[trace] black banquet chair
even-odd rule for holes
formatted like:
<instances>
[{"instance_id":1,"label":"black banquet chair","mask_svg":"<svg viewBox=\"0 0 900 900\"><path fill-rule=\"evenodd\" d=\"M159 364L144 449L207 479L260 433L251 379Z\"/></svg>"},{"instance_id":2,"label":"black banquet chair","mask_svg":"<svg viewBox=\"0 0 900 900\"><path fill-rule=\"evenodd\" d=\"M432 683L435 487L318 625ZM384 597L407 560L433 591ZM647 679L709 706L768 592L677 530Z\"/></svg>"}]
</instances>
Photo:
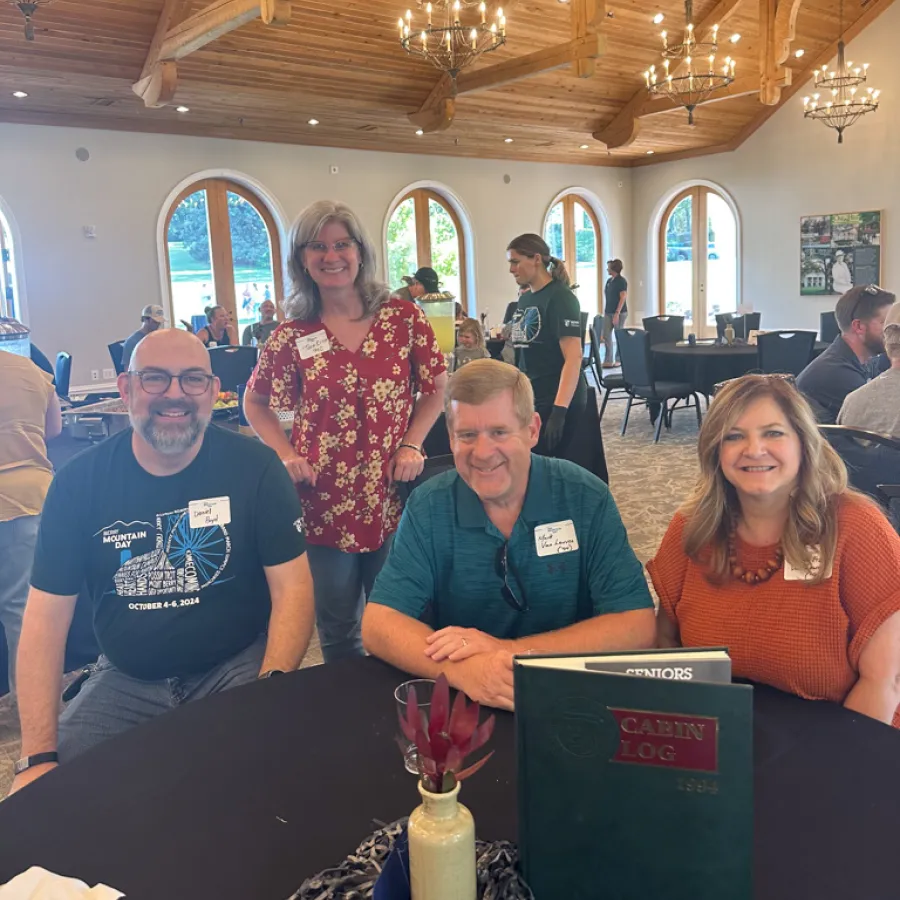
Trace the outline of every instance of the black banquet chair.
<instances>
[{"instance_id":1,"label":"black banquet chair","mask_svg":"<svg viewBox=\"0 0 900 900\"><path fill-rule=\"evenodd\" d=\"M72 358L70 354L64 351L61 351L57 354L55 368L55 374L56 392L59 397L64 399L68 399L71 372Z\"/></svg>"},{"instance_id":2,"label":"black banquet chair","mask_svg":"<svg viewBox=\"0 0 900 900\"><path fill-rule=\"evenodd\" d=\"M657 315L659 316L646 317L642 320L644 329L649 334L651 347L663 343L671 343L683 340L684 336L684 316L666 315Z\"/></svg>"},{"instance_id":3,"label":"black banquet chair","mask_svg":"<svg viewBox=\"0 0 900 900\"><path fill-rule=\"evenodd\" d=\"M593 323L590 327L591 340L592 370L598 385L604 391L598 419L601 423L607 404L611 400L623 400L628 399L630 395L628 387L622 374L604 374L600 353L600 330L598 326L598 320L602 317L596 316Z\"/></svg>"},{"instance_id":4,"label":"black banquet chair","mask_svg":"<svg viewBox=\"0 0 900 900\"><path fill-rule=\"evenodd\" d=\"M895 485L900 483L900 439L888 435L848 426L834 425L820 425L819 430L839 454L846 465L850 484L858 490L869 495L880 504L891 519L896 529L900 524L895 517L896 508L892 509L892 497L882 489L881 485Z\"/></svg>"},{"instance_id":5,"label":"black banquet chair","mask_svg":"<svg viewBox=\"0 0 900 900\"><path fill-rule=\"evenodd\" d=\"M834 311L825 311L820 313L820 328L819 332L820 338L823 342L832 343L840 333L840 330L835 315Z\"/></svg>"},{"instance_id":6,"label":"black banquet chair","mask_svg":"<svg viewBox=\"0 0 900 900\"><path fill-rule=\"evenodd\" d=\"M761 313L755 312L739 315L728 313L716 315L717 338L722 341L725 336L725 329L730 321L734 330L736 338L747 340L751 331L760 329Z\"/></svg>"},{"instance_id":7,"label":"black banquet chair","mask_svg":"<svg viewBox=\"0 0 900 900\"><path fill-rule=\"evenodd\" d=\"M112 343L108 344L108 349L110 357L117 375L122 373L124 369L123 359L124 341L117 341Z\"/></svg>"},{"instance_id":8,"label":"black banquet chair","mask_svg":"<svg viewBox=\"0 0 900 900\"><path fill-rule=\"evenodd\" d=\"M685 382L657 381L654 376L650 339L647 332L641 329L617 328L616 335L620 349L623 376L628 386L629 397L621 432L625 434L631 408L634 400L643 401L646 405L657 404L662 408L657 420L654 440L658 443L663 423L669 428L671 424L671 417L676 408L687 409L694 407L699 427L702 423L700 400L691 383ZM678 407L678 400L685 400L684 406Z\"/></svg>"},{"instance_id":9,"label":"black banquet chair","mask_svg":"<svg viewBox=\"0 0 900 900\"><path fill-rule=\"evenodd\" d=\"M811 360L817 333L810 331L794 331L782 330L760 334L757 338L759 369L764 374L781 373L798 376Z\"/></svg>"}]
</instances>

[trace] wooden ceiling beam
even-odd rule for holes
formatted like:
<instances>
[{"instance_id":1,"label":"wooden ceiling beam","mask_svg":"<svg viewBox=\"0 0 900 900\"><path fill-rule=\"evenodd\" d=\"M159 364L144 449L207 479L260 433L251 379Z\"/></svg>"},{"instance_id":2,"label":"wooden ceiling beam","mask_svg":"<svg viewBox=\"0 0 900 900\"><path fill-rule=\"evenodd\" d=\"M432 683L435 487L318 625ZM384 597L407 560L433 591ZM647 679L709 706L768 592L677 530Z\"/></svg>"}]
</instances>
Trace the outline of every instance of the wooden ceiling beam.
<instances>
[{"instance_id":1,"label":"wooden ceiling beam","mask_svg":"<svg viewBox=\"0 0 900 900\"><path fill-rule=\"evenodd\" d=\"M791 45L788 40L786 52L784 44L793 19L795 25L800 0L759 0L760 69L761 75L760 100L763 105L776 106L780 103L782 88L791 84L792 70L782 66ZM779 38L779 12L782 34Z\"/></svg>"},{"instance_id":2,"label":"wooden ceiling beam","mask_svg":"<svg viewBox=\"0 0 900 900\"><path fill-rule=\"evenodd\" d=\"M408 114L409 121L427 133L444 130L452 124L457 97L498 88L581 61L592 60L602 55L604 48L604 37L594 33L564 43L505 61L496 65L460 74L455 83L447 76L442 77L418 111Z\"/></svg>"},{"instance_id":3,"label":"wooden ceiling beam","mask_svg":"<svg viewBox=\"0 0 900 900\"><path fill-rule=\"evenodd\" d=\"M576 40L598 34L598 29L606 17L606 0L571 0L572 36ZM596 56L585 58L579 58L573 62L573 74L579 78L591 77L595 74Z\"/></svg>"},{"instance_id":4,"label":"wooden ceiling beam","mask_svg":"<svg viewBox=\"0 0 900 900\"><path fill-rule=\"evenodd\" d=\"M176 62L222 36L257 18L261 18L265 24L283 25L291 20L291 0L215 0L188 16L190 0L165 0L139 79L132 88L148 107L163 107L174 99L178 79Z\"/></svg>"},{"instance_id":5,"label":"wooden ceiling beam","mask_svg":"<svg viewBox=\"0 0 900 900\"><path fill-rule=\"evenodd\" d=\"M773 33L774 53L774 60L776 64L783 64L789 57L792 44L796 37L796 23L802 0L779 0L775 16Z\"/></svg>"}]
</instances>

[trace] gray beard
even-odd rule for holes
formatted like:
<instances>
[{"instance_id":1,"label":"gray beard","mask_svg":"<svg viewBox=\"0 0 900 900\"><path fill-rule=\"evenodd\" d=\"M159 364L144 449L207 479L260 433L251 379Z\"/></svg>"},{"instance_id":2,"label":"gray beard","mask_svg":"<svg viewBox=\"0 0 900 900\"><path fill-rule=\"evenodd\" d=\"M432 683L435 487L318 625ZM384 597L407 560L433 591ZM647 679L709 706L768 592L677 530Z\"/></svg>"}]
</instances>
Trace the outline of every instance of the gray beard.
<instances>
[{"instance_id":1,"label":"gray beard","mask_svg":"<svg viewBox=\"0 0 900 900\"><path fill-rule=\"evenodd\" d=\"M202 437L210 422L212 416L201 416L195 413L191 413L188 420L184 425L177 428L170 427L162 428L157 428L154 423L154 418L152 414L145 417L138 417L129 411L129 416L132 426L154 450L164 455L177 456L187 451Z\"/></svg>"}]
</instances>

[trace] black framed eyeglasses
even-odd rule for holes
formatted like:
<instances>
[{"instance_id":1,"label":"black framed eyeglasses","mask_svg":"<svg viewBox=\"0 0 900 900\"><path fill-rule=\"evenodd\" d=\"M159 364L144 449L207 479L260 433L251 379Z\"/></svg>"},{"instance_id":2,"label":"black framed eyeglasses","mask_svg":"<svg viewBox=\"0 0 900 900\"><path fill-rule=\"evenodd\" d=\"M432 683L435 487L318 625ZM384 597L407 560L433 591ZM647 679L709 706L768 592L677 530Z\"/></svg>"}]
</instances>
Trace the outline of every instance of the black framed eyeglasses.
<instances>
[{"instance_id":1,"label":"black framed eyeglasses","mask_svg":"<svg viewBox=\"0 0 900 900\"><path fill-rule=\"evenodd\" d=\"M175 375L162 370L142 370L129 373L139 379L142 388L147 394L160 395L166 393L174 379L178 380L180 388L185 395L198 396L203 394L207 391L215 376L200 371L196 372L191 371Z\"/></svg>"},{"instance_id":2,"label":"black framed eyeglasses","mask_svg":"<svg viewBox=\"0 0 900 900\"><path fill-rule=\"evenodd\" d=\"M522 591L521 600L510 584L509 573L511 572L521 586L521 581L509 557L507 541L497 552L496 566L497 574L503 578L503 585L501 591L503 598L511 607L519 612L525 612L529 610L527 599Z\"/></svg>"}]
</instances>

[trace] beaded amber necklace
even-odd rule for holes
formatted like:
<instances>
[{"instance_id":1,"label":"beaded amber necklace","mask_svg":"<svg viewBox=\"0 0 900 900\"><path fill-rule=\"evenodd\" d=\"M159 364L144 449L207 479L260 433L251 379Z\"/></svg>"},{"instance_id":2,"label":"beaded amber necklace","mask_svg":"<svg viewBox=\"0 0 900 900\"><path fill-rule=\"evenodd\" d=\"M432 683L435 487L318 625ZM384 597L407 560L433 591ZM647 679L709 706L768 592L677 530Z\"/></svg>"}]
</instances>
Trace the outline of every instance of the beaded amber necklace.
<instances>
[{"instance_id":1,"label":"beaded amber necklace","mask_svg":"<svg viewBox=\"0 0 900 900\"><path fill-rule=\"evenodd\" d=\"M736 579L750 585L763 583L769 580L782 566L784 559L783 551L780 544L776 550L773 558L767 560L765 567L753 570L748 570L739 565L736 551L735 540L736 529L732 528L729 533L728 540L728 560L732 576Z\"/></svg>"}]
</instances>

